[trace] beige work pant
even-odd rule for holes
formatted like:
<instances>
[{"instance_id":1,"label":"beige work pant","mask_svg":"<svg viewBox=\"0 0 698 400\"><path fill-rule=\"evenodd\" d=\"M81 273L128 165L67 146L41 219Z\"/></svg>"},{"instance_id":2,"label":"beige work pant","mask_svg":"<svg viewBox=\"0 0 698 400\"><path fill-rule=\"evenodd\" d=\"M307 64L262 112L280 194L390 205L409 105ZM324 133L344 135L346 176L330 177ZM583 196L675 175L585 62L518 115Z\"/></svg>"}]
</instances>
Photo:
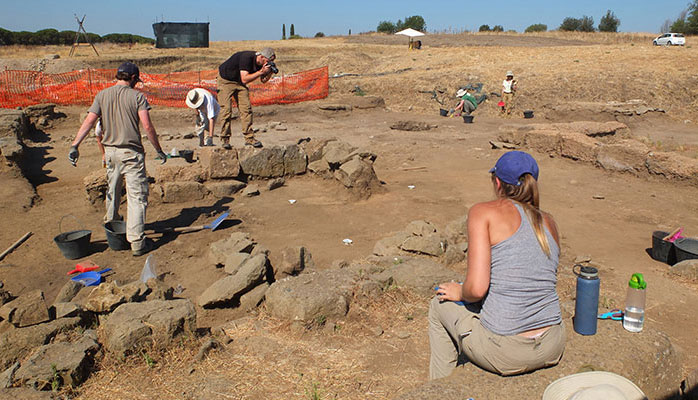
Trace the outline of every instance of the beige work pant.
<instances>
[{"instance_id":1,"label":"beige work pant","mask_svg":"<svg viewBox=\"0 0 698 400\"><path fill-rule=\"evenodd\" d=\"M510 115L512 110L514 106L514 94L513 92L511 93L504 93L502 94L503 102L505 103L504 110L507 115Z\"/></svg>"},{"instance_id":2,"label":"beige work pant","mask_svg":"<svg viewBox=\"0 0 698 400\"><path fill-rule=\"evenodd\" d=\"M228 143L231 136L232 108L232 99L234 99L238 106L239 117L241 125L242 133L245 138L246 142L253 142L255 141L252 129L253 119L252 109L249 94L249 89L244 85L234 81L230 81L218 76L217 79L218 99L221 109L222 122L221 131L221 137L224 142Z\"/></svg>"},{"instance_id":3,"label":"beige work pant","mask_svg":"<svg viewBox=\"0 0 698 400\"><path fill-rule=\"evenodd\" d=\"M147 178L144 154L131 149L105 146L105 156L107 167L107 174L108 188L105 202L106 208L105 223L122 219L119 213L123 181L125 177L127 200L127 217L126 221L127 229L126 236L131 245L132 251L141 250L145 244L145 238L144 229L149 188Z\"/></svg>"},{"instance_id":4,"label":"beige work pant","mask_svg":"<svg viewBox=\"0 0 698 400\"><path fill-rule=\"evenodd\" d=\"M517 335L504 336L493 333L481 325L478 311L469 306L463 306L450 301L440 302L435 296L431 301L429 313L429 335L431 352L430 367L430 379L437 379L450 375L456 366L459 353L464 353L470 361L488 371L503 375L515 375L558 364L564 350L566 336L563 324L553 325L540 336L533 338L529 338Z\"/></svg>"}]
</instances>

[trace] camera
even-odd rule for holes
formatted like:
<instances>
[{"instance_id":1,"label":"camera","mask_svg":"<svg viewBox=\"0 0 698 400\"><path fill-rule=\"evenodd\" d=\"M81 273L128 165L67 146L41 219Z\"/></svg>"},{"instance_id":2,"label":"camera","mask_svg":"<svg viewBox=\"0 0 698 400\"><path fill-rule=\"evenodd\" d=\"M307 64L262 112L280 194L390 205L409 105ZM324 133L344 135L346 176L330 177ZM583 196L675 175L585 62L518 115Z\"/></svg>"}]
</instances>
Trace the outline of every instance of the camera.
<instances>
[{"instance_id":1,"label":"camera","mask_svg":"<svg viewBox=\"0 0 698 400\"><path fill-rule=\"evenodd\" d=\"M272 73L277 74L279 71L276 65L273 61L268 61L267 64L270 68L272 72Z\"/></svg>"}]
</instances>

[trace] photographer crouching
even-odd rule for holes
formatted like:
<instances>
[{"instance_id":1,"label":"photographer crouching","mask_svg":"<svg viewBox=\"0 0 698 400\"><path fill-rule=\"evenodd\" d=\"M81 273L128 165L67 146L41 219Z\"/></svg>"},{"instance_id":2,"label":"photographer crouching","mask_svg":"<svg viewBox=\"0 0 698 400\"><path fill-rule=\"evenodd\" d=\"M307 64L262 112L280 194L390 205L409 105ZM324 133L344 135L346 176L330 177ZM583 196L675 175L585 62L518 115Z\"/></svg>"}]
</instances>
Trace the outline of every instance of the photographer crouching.
<instances>
[{"instance_id":1,"label":"photographer crouching","mask_svg":"<svg viewBox=\"0 0 698 400\"><path fill-rule=\"evenodd\" d=\"M245 145L261 148L263 144L255 138L252 128L253 120L252 109L247 85L259 78L265 84L278 70L274 62L276 53L270 48L265 48L260 51L241 51L234 54L219 66L219 73L217 78L218 98L221 108L222 122L221 140L225 149L232 149L230 144L232 113L232 99L234 98L238 106L240 123L245 141Z\"/></svg>"}]
</instances>

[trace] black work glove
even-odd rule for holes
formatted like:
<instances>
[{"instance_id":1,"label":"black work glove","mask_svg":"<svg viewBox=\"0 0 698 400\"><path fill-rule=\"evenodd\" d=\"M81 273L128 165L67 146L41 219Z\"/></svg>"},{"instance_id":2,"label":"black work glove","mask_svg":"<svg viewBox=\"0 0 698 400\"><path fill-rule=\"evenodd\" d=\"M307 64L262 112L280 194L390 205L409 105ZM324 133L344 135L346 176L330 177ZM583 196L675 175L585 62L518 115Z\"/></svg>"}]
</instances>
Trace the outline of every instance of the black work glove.
<instances>
[{"instance_id":1,"label":"black work glove","mask_svg":"<svg viewBox=\"0 0 698 400\"><path fill-rule=\"evenodd\" d=\"M70 162L74 167L75 165L76 167L79 156L78 146L71 146L68 154L68 158Z\"/></svg>"},{"instance_id":2,"label":"black work glove","mask_svg":"<svg viewBox=\"0 0 698 400\"><path fill-rule=\"evenodd\" d=\"M166 153L165 154L162 150L157 153L161 160L161 165L166 163L168 157Z\"/></svg>"}]
</instances>

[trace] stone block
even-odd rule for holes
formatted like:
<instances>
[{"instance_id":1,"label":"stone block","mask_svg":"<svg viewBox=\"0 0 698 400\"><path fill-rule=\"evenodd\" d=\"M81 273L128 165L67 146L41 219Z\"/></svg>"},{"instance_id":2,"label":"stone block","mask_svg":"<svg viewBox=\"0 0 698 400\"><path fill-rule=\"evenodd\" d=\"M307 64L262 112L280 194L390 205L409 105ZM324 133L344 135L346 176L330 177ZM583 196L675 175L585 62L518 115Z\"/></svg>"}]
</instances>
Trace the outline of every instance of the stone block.
<instances>
[{"instance_id":1,"label":"stone block","mask_svg":"<svg viewBox=\"0 0 698 400\"><path fill-rule=\"evenodd\" d=\"M199 155L199 160L202 166L203 170L208 172L208 177L212 179L232 179L239 176L241 169L240 162L238 158L238 151L234 149L228 150L217 147L208 147L200 150Z\"/></svg>"},{"instance_id":2,"label":"stone block","mask_svg":"<svg viewBox=\"0 0 698 400\"><path fill-rule=\"evenodd\" d=\"M573 132L562 132L560 135L560 154L565 157L585 162L595 162L597 159L598 150L600 146L600 143L593 139L585 135Z\"/></svg>"},{"instance_id":3,"label":"stone block","mask_svg":"<svg viewBox=\"0 0 698 400\"><path fill-rule=\"evenodd\" d=\"M645 161L650 151L646 145L640 142L633 140L622 140L617 142L603 145L599 149L597 157L596 164L602 168L608 170L624 172L632 172L637 173L646 171Z\"/></svg>"},{"instance_id":4,"label":"stone block","mask_svg":"<svg viewBox=\"0 0 698 400\"><path fill-rule=\"evenodd\" d=\"M190 182L165 182L162 186L163 193L162 194L162 201L165 203L178 203L201 200L209 193L204 185L198 182L188 181Z\"/></svg>"},{"instance_id":5,"label":"stone block","mask_svg":"<svg viewBox=\"0 0 698 400\"><path fill-rule=\"evenodd\" d=\"M242 172L253 177L270 178L283 176L285 172L284 157L285 147L281 146L275 146L265 147L261 149L257 149L247 145L245 148L239 150L238 156Z\"/></svg>"},{"instance_id":6,"label":"stone block","mask_svg":"<svg viewBox=\"0 0 698 400\"><path fill-rule=\"evenodd\" d=\"M45 302L43 292L37 289L22 295L0 307L0 317L17 327L25 327L49 321L51 319L48 308Z\"/></svg>"},{"instance_id":7,"label":"stone block","mask_svg":"<svg viewBox=\"0 0 698 400\"><path fill-rule=\"evenodd\" d=\"M245 183L240 181L234 180L224 180L226 181L214 182L206 182L204 185L207 190L217 198L221 198L230 196L244 189L248 185Z\"/></svg>"},{"instance_id":8,"label":"stone block","mask_svg":"<svg viewBox=\"0 0 698 400\"><path fill-rule=\"evenodd\" d=\"M286 146L283 158L284 168L284 175L296 175L303 174L306 172L308 161L307 156L301 147L294 144Z\"/></svg>"},{"instance_id":9,"label":"stone block","mask_svg":"<svg viewBox=\"0 0 698 400\"><path fill-rule=\"evenodd\" d=\"M560 154L561 142L560 132L556 130L533 130L527 133L525 141L525 145L544 153Z\"/></svg>"}]
</instances>

